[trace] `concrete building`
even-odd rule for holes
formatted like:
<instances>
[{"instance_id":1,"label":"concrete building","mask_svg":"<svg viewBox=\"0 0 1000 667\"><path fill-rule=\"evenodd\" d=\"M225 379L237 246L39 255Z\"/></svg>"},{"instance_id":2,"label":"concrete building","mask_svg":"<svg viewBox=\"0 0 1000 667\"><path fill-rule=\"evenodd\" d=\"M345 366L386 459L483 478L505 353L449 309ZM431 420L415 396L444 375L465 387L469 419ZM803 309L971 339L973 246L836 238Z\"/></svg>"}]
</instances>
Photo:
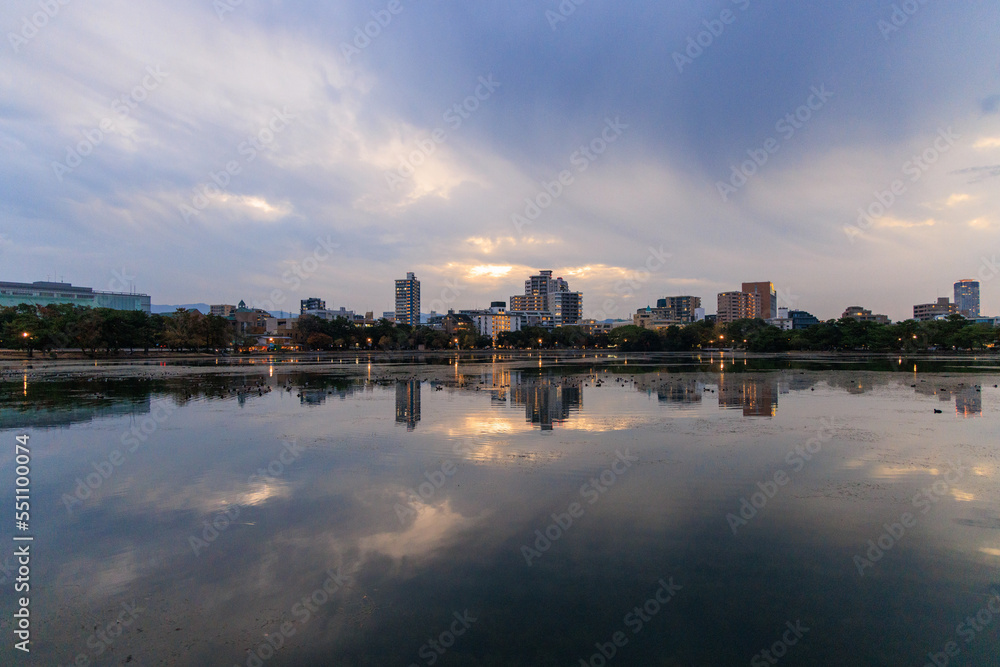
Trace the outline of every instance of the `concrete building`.
<instances>
[{"instance_id":1,"label":"concrete building","mask_svg":"<svg viewBox=\"0 0 1000 667\"><path fill-rule=\"evenodd\" d=\"M560 277L553 278L551 270L544 270L525 280L524 295L511 295L509 312L520 317L522 328L528 326L542 326L548 328L563 326L577 325L582 319L583 298L582 293L570 291L568 283Z\"/></svg>"},{"instance_id":2,"label":"concrete building","mask_svg":"<svg viewBox=\"0 0 1000 667\"><path fill-rule=\"evenodd\" d=\"M742 283L741 291L745 293L758 295L758 310L755 317L762 319L777 318L777 297L776 292L772 283L768 281L766 282L746 282Z\"/></svg>"},{"instance_id":3,"label":"concrete building","mask_svg":"<svg viewBox=\"0 0 1000 667\"><path fill-rule=\"evenodd\" d=\"M233 315L237 307L238 306L227 304L218 304L216 305L210 305L210 315L213 315L227 318Z\"/></svg>"},{"instance_id":4,"label":"concrete building","mask_svg":"<svg viewBox=\"0 0 1000 667\"><path fill-rule=\"evenodd\" d=\"M311 310L303 311L301 315L310 316L329 321L339 318L343 318L349 321L354 322L357 317L353 310L346 310L343 306L336 310L327 309L317 310Z\"/></svg>"},{"instance_id":5,"label":"concrete building","mask_svg":"<svg viewBox=\"0 0 1000 667\"><path fill-rule=\"evenodd\" d=\"M753 319L758 318L761 311L760 298L756 292L729 292L719 293L717 299L717 323L728 323L743 319Z\"/></svg>"},{"instance_id":6,"label":"concrete building","mask_svg":"<svg viewBox=\"0 0 1000 667\"><path fill-rule=\"evenodd\" d=\"M395 317L397 323L415 326L420 326L420 309L421 305L420 282L412 272L408 272L405 279L395 280Z\"/></svg>"},{"instance_id":7,"label":"concrete building","mask_svg":"<svg viewBox=\"0 0 1000 667\"><path fill-rule=\"evenodd\" d=\"M841 318L848 318L863 322L875 322L881 324L890 324L890 320L886 315L880 314L873 314L871 310L865 309L860 306L849 306L843 313Z\"/></svg>"},{"instance_id":8,"label":"concrete building","mask_svg":"<svg viewBox=\"0 0 1000 667\"><path fill-rule=\"evenodd\" d=\"M309 311L326 310L326 302L322 299L313 297L301 300L300 303L300 314L305 313Z\"/></svg>"},{"instance_id":9,"label":"concrete building","mask_svg":"<svg viewBox=\"0 0 1000 667\"><path fill-rule=\"evenodd\" d=\"M970 319L974 319L980 317L980 283L972 279L959 280L954 285L954 300L958 313Z\"/></svg>"},{"instance_id":10,"label":"concrete building","mask_svg":"<svg viewBox=\"0 0 1000 667\"><path fill-rule=\"evenodd\" d=\"M939 297L935 303L921 304L914 305L913 309L914 315L914 319L918 321L927 321L946 317L949 315L959 313L956 304L950 302L947 297Z\"/></svg>"},{"instance_id":11,"label":"concrete building","mask_svg":"<svg viewBox=\"0 0 1000 667\"><path fill-rule=\"evenodd\" d=\"M74 286L70 283L41 281L30 283L0 282L0 307L12 307L23 303L38 306L46 306L60 304L71 304L82 307L107 308L115 310L151 312L151 297L145 294L131 293L103 292L87 287Z\"/></svg>"},{"instance_id":12,"label":"concrete building","mask_svg":"<svg viewBox=\"0 0 1000 667\"><path fill-rule=\"evenodd\" d=\"M486 310L463 310L459 313L470 317L474 323L480 335L488 336L496 343L497 336L503 332L520 331L520 317L509 314L506 309L506 302L500 301L491 302L490 308Z\"/></svg>"},{"instance_id":13,"label":"concrete building","mask_svg":"<svg viewBox=\"0 0 1000 667\"><path fill-rule=\"evenodd\" d=\"M682 326L689 323L689 320L681 317L674 308L660 307L654 308L647 306L646 308L640 309L633 315L633 324L642 328L655 330L667 328L671 326Z\"/></svg>"},{"instance_id":14,"label":"concrete building","mask_svg":"<svg viewBox=\"0 0 1000 667\"><path fill-rule=\"evenodd\" d=\"M698 316L698 312L701 308L701 301L700 297L690 296L669 296L657 300L656 309L673 311L671 317L680 323L689 323L697 321Z\"/></svg>"}]
</instances>

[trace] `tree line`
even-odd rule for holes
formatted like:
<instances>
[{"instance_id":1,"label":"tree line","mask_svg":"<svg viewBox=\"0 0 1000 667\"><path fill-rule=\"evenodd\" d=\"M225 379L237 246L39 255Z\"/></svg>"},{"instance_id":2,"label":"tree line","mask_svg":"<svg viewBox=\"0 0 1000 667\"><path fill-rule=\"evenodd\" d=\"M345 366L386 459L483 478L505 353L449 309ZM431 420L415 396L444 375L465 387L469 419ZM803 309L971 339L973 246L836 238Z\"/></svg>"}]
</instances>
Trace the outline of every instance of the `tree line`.
<instances>
[{"instance_id":1,"label":"tree line","mask_svg":"<svg viewBox=\"0 0 1000 667\"><path fill-rule=\"evenodd\" d=\"M425 326L401 325L383 319L368 327L343 318L325 320L309 316L298 317L292 331L292 341L301 349L330 351L360 349L402 350L483 349L494 347L517 349L611 348L626 351L691 351L710 348L737 348L753 352L828 351L913 352L923 350L984 350L1000 345L1000 328L974 323L956 314L946 319L923 322L909 320L895 324L861 322L848 318L826 321L801 330L784 331L755 318L724 324L701 322L655 330L630 325L592 334L575 325L547 329L535 327L499 334L496 341L473 330L461 330L450 333ZM91 355L140 349L148 353L151 348L166 348L175 352L226 349L249 351L263 333L240 334L226 318L183 309L167 315L60 304L47 306L22 305L0 308L0 347L31 352L75 348Z\"/></svg>"},{"instance_id":2,"label":"tree line","mask_svg":"<svg viewBox=\"0 0 1000 667\"><path fill-rule=\"evenodd\" d=\"M253 344L248 341L235 340L231 323L223 317L203 314L196 310L179 309L170 315L77 306L73 304L59 304L44 306L21 304L13 307L0 307L0 346L6 349L26 350L30 355L35 351L48 351L56 349L78 349L93 356L99 352L111 354L124 350L142 349L146 353L152 348L164 347L174 351L195 351Z\"/></svg>"}]
</instances>

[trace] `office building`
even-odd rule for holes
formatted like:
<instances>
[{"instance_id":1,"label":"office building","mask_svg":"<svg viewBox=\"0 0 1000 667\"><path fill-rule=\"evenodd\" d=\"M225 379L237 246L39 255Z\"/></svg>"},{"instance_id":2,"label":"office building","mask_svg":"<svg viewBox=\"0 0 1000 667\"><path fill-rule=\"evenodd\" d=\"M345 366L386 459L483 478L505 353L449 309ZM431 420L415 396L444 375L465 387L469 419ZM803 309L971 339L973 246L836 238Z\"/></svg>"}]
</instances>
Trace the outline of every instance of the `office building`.
<instances>
[{"instance_id":1,"label":"office building","mask_svg":"<svg viewBox=\"0 0 1000 667\"><path fill-rule=\"evenodd\" d=\"M772 282L743 282L741 291L745 293L758 295L758 310L754 316L755 318L764 319L777 318L777 296Z\"/></svg>"},{"instance_id":2,"label":"office building","mask_svg":"<svg viewBox=\"0 0 1000 667\"><path fill-rule=\"evenodd\" d=\"M149 295L134 293L103 292L87 287L74 286L70 283L41 281L30 283L0 282L0 307L12 307L22 304L31 304L40 307L59 304L72 304L79 307L106 308L115 310L151 312L151 299Z\"/></svg>"},{"instance_id":3,"label":"office building","mask_svg":"<svg viewBox=\"0 0 1000 667\"><path fill-rule=\"evenodd\" d=\"M227 318L233 315L236 309L236 305L224 304L217 304L215 305L210 305L210 315L212 315Z\"/></svg>"},{"instance_id":4,"label":"office building","mask_svg":"<svg viewBox=\"0 0 1000 667\"><path fill-rule=\"evenodd\" d=\"M717 322L722 324L736 321L742 319L751 319L758 318L761 311L759 296L756 292L729 292L719 293L717 299Z\"/></svg>"},{"instance_id":5,"label":"office building","mask_svg":"<svg viewBox=\"0 0 1000 667\"><path fill-rule=\"evenodd\" d=\"M914 320L921 321L926 321L944 318L952 314L958 314L958 309L956 304L950 302L947 297L939 297L935 303L913 305Z\"/></svg>"},{"instance_id":6,"label":"office building","mask_svg":"<svg viewBox=\"0 0 1000 667\"><path fill-rule=\"evenodd\" d=\"M405 279L395 280L395 318L397 323L415 326L420 326L420 309L421 305L420 288L420 282L412 272L408 272Z\"/></svg>"},{"instance_id":7,"label":"office building","mask_svg":"<svg viewBox=\"0 0 1000 667\"><path fill-rule=\"evenodd\" d=\"M319 311L326 310L326 305L325 300L318 298L308 298L300 301L300 313L303 314L309 311Z\"/></svg>"},{"instance_id":8,"label":"office building","mask_svg":"<svg viewBox=\"0 0 1000 667\"><path fill-rule=\"evenodd\" d=\"M795 330L805 329L814 325L819 324L819 319L806 311L798 310L788 310L788 317L792 322L792 329Z\"/></svg>"},{"instance_id":9,"label":"office building","mask_svg":"<svg viewBox=\"0 0 1000 667\"><path fill-rule=\"evenodd\" d=\"M972 319L980 317L980 282L971 279L959 280L954 285L954 300L958 313L970 319Z\"/></svg>"},{"instance_id":10,"label":"office building","mask_svg":"<svg viewBox=\"0 0 1000 667\"><path fill-rule=\"evenodd\" d=\"M875 322L881 324L889 324L890 320L886 315L880 314L873 314L871 310L865 309L860 306L849 306L843 313L841 318L847 318L862 322Z\"/></svg>"},{"instance_id":11,"label":"office building","mask_svg":"<svg viewBox=\"0 0 1000 667\"><path fill-rule=\"evenodd\" d=\"M701 307L701 301L700 297L690 296L669 296L657 300L656 309L659 311L672 311L669 313L664 313L666 319L673 319L680 323L689 323L697 321L698 311Z\"/></svg>"}]
</instances>

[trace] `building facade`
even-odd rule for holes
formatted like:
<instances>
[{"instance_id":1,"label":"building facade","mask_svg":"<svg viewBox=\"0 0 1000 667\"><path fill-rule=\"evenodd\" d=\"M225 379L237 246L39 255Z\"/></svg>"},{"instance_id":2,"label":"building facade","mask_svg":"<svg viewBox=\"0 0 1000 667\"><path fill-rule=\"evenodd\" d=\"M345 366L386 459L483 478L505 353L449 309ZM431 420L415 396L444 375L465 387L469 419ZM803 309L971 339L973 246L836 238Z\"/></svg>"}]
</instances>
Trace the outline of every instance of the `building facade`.
<instances>
[{"instance_id":1,"label":"building facade","mask_svg":"<svg viewBox=\"0 0 1000 667\"><path fill-rule=\"evenodd\" d=\"M560 277L552 277L552 270L544 270L527 279L524 284L524 295L511 295L509 313L520 318L522 327L533 326L541 326L547 328L576 325L582 321L583 298L582 293L571 291L567 282Z\"/></svg>"},{"instance_id":2,"label":"building facade","mask_svg":"<svg viewBox=\"0 0 1000 667\"><path fill-rule=\"evenodd\" d=\"M890 320L886 315L880 314L873 314L871 310L865 309L860 306L848 306L840 318L847 318L862 322L875 322L881 324L889 324Z\"/></svg>"},{"instance_id":3,"label":"building facade","mask_svg":"<svg viewBox=\"0 0 1000 667\"><path fill-rule=\"evenodd\" d=\"M70 283L37 281L32 283L0 282L0 307L12 307L23 303L38 306L45 306L61 304L71 304L82 307L107 308L115 310L151 312L151 299L150 295L98 291L88 287L74 286Z\"/></svg>"},{"instance_id":4,"label":"building facade","mask_svg":"<svg viewBox=\"0 0 1000 667\"><path fill-rule=\"evenodd\" d=\"M721 323L728 323L743 319L753 319L758 318L761 311L759 296L755 293L741 291L719 293L717 299L717 315L716 322Z\"/></svg>"},{"instance_id":5,"label":"building facade","mask_svg":"<svg viewBox=\"0 0 1000 667\"><path fill-rule=\"evenodd\" d=\"M954 300L958 313L968 318L972 319L980 317L980 282L971 279L959 280L954 285Z\"/></svg>"},{"instance_id":6,"label":"building facade","mask_svg":"<svg viewBox=\"0 0 1000 667\"><path fill-rule=\"evenodd\" d=\"M959 313L956 304L950 302L947 297L939 297L935 303L921 304L914 305L913 310L915 320L920 321L927 321L941 318L949 315Z\"/></svg>"},{"instance_id":7,"label":"building facade","mask_svg":"<svg viewBox=\"0 0 1000 667\"><path fill-rule=\"evenodd\" d=\"M657 300L656 306L657 310L667 310L672 311L671 317L681 323L689 323L697 321L698 311L701 307L701 301L700 297L690 296L669 296Z\"/></svg>"},{"instance_id":8,"label":"building facade","mask_svg":"<svg viewBox=\"0 0 1000 667\"><path fill-rule=\"evenodd\" d=\"M420 282L412 272L408 272L405 279L395 280L395 322L415 326L420 326L420 310L421 306L420 287Z\"/></svg>"},{"instance_id":9,"label":"building facade","mask_svg":"<svg viewBox=\"0 0 1000 667\"><path fill-rule=\"evenodd\" d=\"M792 322L792 329L795 330L805 329L814 325L819 324L819 319L810 313L800 310L788 310L788 317Z\"/></svg>"},{"instance_id":10,"label":"building facade","mask_svg":"<svg viewBox=\"0 0 1000 667\"><path fill-rule=\"evenodd\" d=\"M227 318L233 315L237 308L235 305L227 304L217 304L215 305L210 305L210 315L213 315Z\"/></svg>"},{"instance_id":11,"label":"building facade","mask_svg":"<svg viewBox=\"0 0 1000 667\"><path fill-rule=\"evenodd\" d=\"M306 313L308 311L315 311L326 310L326 302L322 299L313 297L301 300L300 303L300 314Z\"/></svg>"},{"instance_id":12,"label":"building facade","mask_svg":"<svg viewBox=\"0 0 1000 667\"><path fill-rule=\"evenodd\" d=\"M745 293L757 295L758 301L758 310L754 316L755 318L766 319L777 318L777 296L772 282L767 281L765 282L746 282L742 283L741 291Z\"/></svg>"}]
</instances>

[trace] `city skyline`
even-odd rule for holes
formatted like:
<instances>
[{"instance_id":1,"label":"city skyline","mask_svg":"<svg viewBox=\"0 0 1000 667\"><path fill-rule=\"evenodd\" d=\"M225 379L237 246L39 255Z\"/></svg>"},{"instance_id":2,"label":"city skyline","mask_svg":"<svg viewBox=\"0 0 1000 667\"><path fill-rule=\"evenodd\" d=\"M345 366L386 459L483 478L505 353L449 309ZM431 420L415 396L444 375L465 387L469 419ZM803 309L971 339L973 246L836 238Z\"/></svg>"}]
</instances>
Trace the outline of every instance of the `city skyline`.
<instances>
[{"instance_id":1,"label":"city skyline","mask_svg":"<svg viewBox=\"0 0 1000 667\"><path fill-rule=\"evenodd\" d=\"M389 310L394 304L382 278L404 267L421 278L425 300L455 288L469 307L508 298L517 279L547 265L585 295L585 318L610 299L616 306L605 317L624 318L666 294L698 294L707 302L766 271L782 304L830 318L856 303L898 321L910 317L912 305L951 295L954 281L971 277L982 283L982 314L1000 314L1000 293L991 286L1000 271L993 244L1000 226L1000 72L994 61L965 54L992 52L1000 10L994 3L920 4L915 13L894 20L894 2L853 0L831 6L780 6L754 2L581 4L565 16L557 3L506 3L463 13L448 5L365 5L337 2L285 7L230 3L107 3L81 10L69 4L32 29L38 2L17 0L5 6L0 151L0 252L6 280L32 282L54 273L75 284L152 294L159 304L188 303L204 294L219 302L273 303L274 310L295 311L299 299L318 294L353 309Z\"/></svg>"}]
</instances>

